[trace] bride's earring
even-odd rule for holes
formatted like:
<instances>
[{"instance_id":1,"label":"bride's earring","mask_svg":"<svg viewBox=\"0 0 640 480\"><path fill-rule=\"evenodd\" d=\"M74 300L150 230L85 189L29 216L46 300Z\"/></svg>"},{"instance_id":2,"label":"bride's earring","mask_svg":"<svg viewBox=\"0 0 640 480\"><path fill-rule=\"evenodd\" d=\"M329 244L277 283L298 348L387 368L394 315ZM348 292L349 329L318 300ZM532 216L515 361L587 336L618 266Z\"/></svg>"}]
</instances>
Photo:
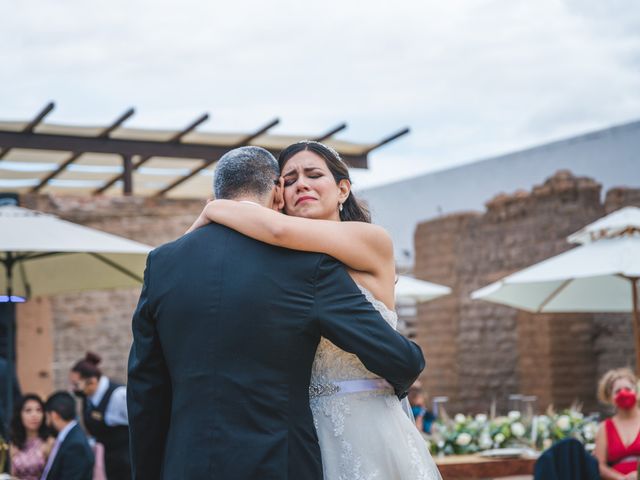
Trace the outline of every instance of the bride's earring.
<instances>
[{"instance_id":1,"label":"bride's earring","mask_svg":"<svg viewBox=\"0 0 640 480\"><path fill-rule=\"evenodd\" d=\"M341 203L339 203L339 207L338 208L339 212L342 212L343 210L343 204Z\"/></svg>"}]
</instances>

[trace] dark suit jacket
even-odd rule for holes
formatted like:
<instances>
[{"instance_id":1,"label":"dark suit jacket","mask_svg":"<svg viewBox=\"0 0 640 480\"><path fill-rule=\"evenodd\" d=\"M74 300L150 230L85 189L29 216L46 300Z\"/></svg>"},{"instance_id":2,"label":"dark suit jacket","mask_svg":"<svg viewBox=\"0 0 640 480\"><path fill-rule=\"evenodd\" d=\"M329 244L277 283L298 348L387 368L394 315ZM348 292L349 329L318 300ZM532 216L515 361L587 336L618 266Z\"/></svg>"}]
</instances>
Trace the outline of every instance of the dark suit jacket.
<instances>
[{"instance_id":1,"label":"dark suit jacket","mask_svg":"<svg viewBox=\"0 0 640 480\"><path fill-rule=\"evenodd\" d=\"M341 264L326 255L286 250L256 241L214 223L153 251L148 258L143 289L133 320L134 341L129 358L128 407L133 478L137 480L179 479L263 480L278 479L322 479L322 464L308 399L310 371L319 340L322 335L346 351L357 354L369 370L386 378L402 395L425 366L420 348L394 331L364 297Z\"/></svg>"},{"instance_id":2,"label":"dark suit jacket","mask_svg":"<svg viewBox=\"0 0 640 480\"><path fill-rule=\"evenodd\" d=\"M534 476L535 480L600 480L598 464L596 459L586 451L584 447L578 440L572 438L563 440L546 450L539 458L536 462L534 469Z\"/></svg>"},{"instance_id":3,"label":"dark suit jacket","mask_svg":"<svg viewBox=\"0 0 640 480\"><path fill-rule=\"evenodd\" d=\"M75 425L69 432L58 449L52 465L47 476L47 480L92 480L93 476L94 460L94 454L88 443L87 438L79 425Z\"/></svg>"}]
</instances>

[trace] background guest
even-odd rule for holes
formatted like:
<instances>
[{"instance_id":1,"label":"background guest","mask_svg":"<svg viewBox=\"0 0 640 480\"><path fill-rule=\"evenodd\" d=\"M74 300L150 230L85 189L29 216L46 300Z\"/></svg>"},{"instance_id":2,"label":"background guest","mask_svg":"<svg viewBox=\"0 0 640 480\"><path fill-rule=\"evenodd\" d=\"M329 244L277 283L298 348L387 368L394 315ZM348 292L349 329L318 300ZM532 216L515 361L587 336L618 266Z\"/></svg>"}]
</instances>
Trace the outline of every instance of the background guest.
<instances>
[{"instance_id":1,"label":"background guest","mask_svg":"<svg viewBox=\"0 0 640 480\"><path fill-rule=\"evenodd\" d=\"M11 464L11 474L22 480L39 480L42 474L54 440L49 434L49 430L45 422L44 403L38 395L32 394L27 394L16 403L11 423L11 442L10 446Z\"/></svg>"},{"instance_id":2,"label":"background guest","mask_svg":"<svg viewBox=\"0 0 640 480\"><path fill-rule=\"evenodd\" d=\"M421 432L430 433L432 425L435 420L435 416L427 409L426 398L419 381L416 381L410 388L408 394L408 399L412 409L416 424L416 426Z\"/></svg>"},{"instance_id":3,"label":"background guest","mask_svg":"<svg viewBox=\"0 0 640 480\"><path fill-rule=\"evenodd\" d=\"M48 426L58 434L42 476L42 480L92 480L94 463L94 457L86 436L76 421L76 406L75 401L69 393L64 391L59 391L50 396L45 405Z\"/></svg>"},{"instance_id":4,"label":"background guest","mask_svg":"<svg viewBox=\"0 0 640 480\"><path fill-rule=\"evenodd\" d=\"M595 455L598 460L601 477L605 480L637 480L638 461L640 457L640 412L637 401L637 379L631 370L626 368L608 371L601 379L598 390L599 397L602 402L614 405L616 409L613 417L607 419L601 424L596 436L595 449Z\"/></svg>"},{"instance_id":5,"label":"background guest","mask_svg":"<svg viewBox=\"0 0 640 480\"><path fill-rule=\"evenodd\" d=\"M107 479L112 480L127 480L131 478L131 472L129 452L129 440L128 419L126 401L126 387L111 381L98 369L101 359L98 355L88 352L85 357L74 365L70 373L70 380L74 393L83 400L83 421L86 429L94 438L104 446L104 460Z\"/></svg>"}]
</instances>

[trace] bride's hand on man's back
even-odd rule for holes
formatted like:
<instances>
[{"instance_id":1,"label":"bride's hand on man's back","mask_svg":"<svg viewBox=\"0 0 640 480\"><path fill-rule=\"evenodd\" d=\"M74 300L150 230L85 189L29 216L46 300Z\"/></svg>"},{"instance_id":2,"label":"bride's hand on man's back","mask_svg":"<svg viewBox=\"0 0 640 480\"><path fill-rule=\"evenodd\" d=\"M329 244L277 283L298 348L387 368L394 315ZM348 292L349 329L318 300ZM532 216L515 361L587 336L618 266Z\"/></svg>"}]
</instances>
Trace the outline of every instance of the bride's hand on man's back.
<instances>
[{"instance_id":1,"label":"bride's hand on man's back","mask_svg":"<svg viewBox=\"0 0 640 480\"><path fill-rule=\"evenodd\" d=\"M185 235L212 222L207 216L206 213L207 206L214 200L209 199L203 210L194 222L185 233Z\"/></svg>"}]
</instances>

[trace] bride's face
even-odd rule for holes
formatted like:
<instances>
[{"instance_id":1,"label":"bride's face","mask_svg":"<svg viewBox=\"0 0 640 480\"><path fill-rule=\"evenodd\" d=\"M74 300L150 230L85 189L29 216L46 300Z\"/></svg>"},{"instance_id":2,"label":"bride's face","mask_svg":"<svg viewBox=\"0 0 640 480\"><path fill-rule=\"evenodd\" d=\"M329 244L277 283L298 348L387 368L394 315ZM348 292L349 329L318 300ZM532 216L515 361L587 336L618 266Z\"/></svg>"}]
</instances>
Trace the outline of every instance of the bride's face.
<instances>
[{"instance_id":1,"label":"bride's face","mask_svg":"<svg viewBox=\"0 0 640 480\"><path fill-rule=\"evenodd\" d=\"M337 184L331 172L322 158L315 153L305 150L294 155L283 165L282 176L284 180L284 189L285 213L294 216L317 219L333 220L340 221L338 204L344 202L348 196L350 187L349 182L344 180Z\"/></svg>"}]
</instances>

